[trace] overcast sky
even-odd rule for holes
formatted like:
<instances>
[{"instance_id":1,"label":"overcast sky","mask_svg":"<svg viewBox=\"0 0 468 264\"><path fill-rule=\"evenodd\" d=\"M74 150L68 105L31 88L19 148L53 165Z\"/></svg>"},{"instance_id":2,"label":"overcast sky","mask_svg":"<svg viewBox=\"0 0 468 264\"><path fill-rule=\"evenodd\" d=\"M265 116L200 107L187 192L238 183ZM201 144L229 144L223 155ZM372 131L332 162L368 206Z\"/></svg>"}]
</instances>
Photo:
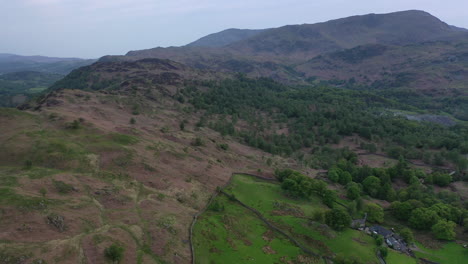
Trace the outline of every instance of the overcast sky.
<instances>
[{"instance_id":1,"label":"overcast sky","mask_svg":"<svg viewBox=\"0 0 468 264\"><path fill-rule=\"evenodd\" d=\"M417 9L429 12L449 24L468 28L468 0L462 0L163 0L0 0L0 53L12 53L24 55L39 55L69 57L95 58L110 54L124 54L128 51L163 46L178 46L186 44L208 34L231 28L249 28L253 29L275 27L290 24L315 23L353 15L373 13L384 13L412 9Z\"/></svg>"}]
</instances>

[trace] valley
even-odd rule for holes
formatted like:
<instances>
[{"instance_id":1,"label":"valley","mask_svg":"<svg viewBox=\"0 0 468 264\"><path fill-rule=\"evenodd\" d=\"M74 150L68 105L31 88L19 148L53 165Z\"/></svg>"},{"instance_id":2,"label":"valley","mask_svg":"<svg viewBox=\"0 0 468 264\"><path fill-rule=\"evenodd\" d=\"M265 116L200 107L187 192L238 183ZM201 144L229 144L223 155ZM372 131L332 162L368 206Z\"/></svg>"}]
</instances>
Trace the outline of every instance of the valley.
<instances>
[{"instance_id":1,"label":"valley","mask_svg":"<svg viewBox=\"0 0 468 264\"><path fill-rule=\"evenodd\" d=\"M295 25L261 30L228 30L213 34L185 46L132 51L123 56L105 56L96 61L70 59L65 62L50 58L36 68L0 75L0 104L0 122L0 262L8 264L83 263L307 263L366 264L465 263L468 258L468 110L466 82L466 30L453 27L423 11L406 11L387 14L356 16L314 24ZM388 231L391 235L373 234L375 228ZM59 73L51 70L56 62L61 65ZM404 245L403 254L395 245Z\"/></svg>"}]
</instances>

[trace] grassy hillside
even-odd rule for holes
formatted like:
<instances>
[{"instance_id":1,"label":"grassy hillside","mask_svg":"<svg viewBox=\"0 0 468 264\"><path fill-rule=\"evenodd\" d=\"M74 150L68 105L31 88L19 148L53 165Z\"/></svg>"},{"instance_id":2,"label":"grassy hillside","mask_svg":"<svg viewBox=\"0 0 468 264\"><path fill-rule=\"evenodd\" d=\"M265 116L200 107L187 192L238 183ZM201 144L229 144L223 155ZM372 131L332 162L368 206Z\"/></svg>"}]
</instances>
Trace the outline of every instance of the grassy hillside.
<instances>
[{"instance_id":1,"label":"grassy hillside","mask_svg":"<svg viewBox=\"0 0 468 264\"><path fill-rule=\"evenodd\" d=\"M231 182L225 189L226 192L259 212L273 225L279 228L311 250L322 257L352 259L358 263L379 263L376 254L377 247L373 238L363 232L349 229L338 232L331 229L327 226L314 221L314 213L326 209L318 197L313 197L309 200L296 199L286 196L279 183L257 179L251 176L243 175L233 175ZM201 215L195 226L194 233L195 257L198 263L221 263L221 260L253 260L272 259L280 263L325 263L321 257L312 256L298 249L292 250L290 245L283 245L282 249L277 238L285 237L273 229L269 229L262 225L257 215L246 209L225 195L220 194L210 205L205 213ZM388 264L411 263L416 263L415 259L392 250L387 259ZM257 224L263 227L257 229ZM248 249L244 247L248 245Z\"/></svg>"}]
</instances>

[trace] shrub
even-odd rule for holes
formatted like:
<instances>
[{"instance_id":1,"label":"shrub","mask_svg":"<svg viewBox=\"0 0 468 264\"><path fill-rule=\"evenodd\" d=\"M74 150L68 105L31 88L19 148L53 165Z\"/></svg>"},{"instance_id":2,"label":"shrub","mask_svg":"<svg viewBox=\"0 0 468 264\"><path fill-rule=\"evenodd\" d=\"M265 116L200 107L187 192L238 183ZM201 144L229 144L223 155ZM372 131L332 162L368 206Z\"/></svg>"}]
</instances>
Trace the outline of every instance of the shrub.
<instances>
[{"instance_id":1,"label":"shrub","mask_svg":"<svg viewBox=\"0 0 468 264\"><path fill-rule=\"evenodd\" d=\"M376 245L379 246L383 245L384 240L383 236L379 235L378 234L375 238Z\"/></svg>"},{"instance_id":2,"label":"shrub","mask_svg":"<svg viewBox=\"0 0 468 264\"><path fill-rule=\"evenodd\" d=\"M222 143L218 145L219 148L226 151L229 149L229 145L225 143Z\"/></svg>"},{"instance_id":3,"label":"shrub","mask_svg":"<svg viewBox=\"0 0 468 264\"><path fill-rule=\"evenodd\" d=\"M221 212L225 209L223 204L222 203L218 201L214 201L214 202L210 204L209 209L209 210L217 212Z\"/></svg>"},{"instance_id":4,"label":"shrub","mask_svg":"<svg viewBox=\"0 0 468 264\"><path fill-rule=\"evenodd\" d=\"M61 194L67 194L73 191L73 186L62 181L59 181L53 180L53 184L57 191Z\"/></svg>"},{"instance_id":5,"label":"shrub","mask_svg":"<svg viewBox=\"0 0 468 264\"><path fill-rule=\"evenodd\" d=\"M204 142L203 139L199 138L201 137L197 137L192 141L192 145L195 146L204 146Z\"/></svg>"},{"instance_id":6,"label":"shrub","mask_svg":"<svg viewBox=\"0 0 468 264\"><path fill-rule=\"evenodd\" d=\"M121 263L119 262L123 259L123 255L125 250L123 247L116 244L112 244L110 247L106 248L104 253L106 258L107 258L113 262L114 263Z\"/></svg>"}]
</instances>

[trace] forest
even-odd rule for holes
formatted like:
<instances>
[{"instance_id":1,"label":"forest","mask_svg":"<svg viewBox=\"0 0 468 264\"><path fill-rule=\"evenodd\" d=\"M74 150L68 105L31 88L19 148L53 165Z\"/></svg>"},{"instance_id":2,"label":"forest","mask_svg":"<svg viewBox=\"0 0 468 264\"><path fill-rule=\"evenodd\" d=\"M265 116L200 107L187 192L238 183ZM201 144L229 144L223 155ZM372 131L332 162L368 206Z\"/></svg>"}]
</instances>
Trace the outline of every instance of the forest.
<instances>
[{"instance_id":1,"label":"forest","mask_svg":"<svg viewBox=\"0 0 468 264\"><path fill-rule=\"evenodd\" d=\"M180 101L188 100L196 109L205 112L196 125L210 127L225 135L231 135L239 138L249 145L274 154L289 156L300 150L306 150L315 157L307 162L311 167L328 169L341 158L352 160L356 158L354 154L346 149L333 149L326 146L330 144L337 144L346 136L359 135L363 140L363 146L370 152L382 152L393 158L401 157L411 160L421 160L425 163L437 166L452 164L457 168L459 178L463 176L468 164L464 155L468 154L468 126L462 121L450 127L432 123L412 121L394 114L392 110L428 112L430 110L416 107L417 102L411 105L370 92L319 85L299 86L287 86L265 78L250 79L240 75L236 79L205 83L210 88L203 92L193 86L183 89L176 97Z\"/></svg>"}]
</instances>

